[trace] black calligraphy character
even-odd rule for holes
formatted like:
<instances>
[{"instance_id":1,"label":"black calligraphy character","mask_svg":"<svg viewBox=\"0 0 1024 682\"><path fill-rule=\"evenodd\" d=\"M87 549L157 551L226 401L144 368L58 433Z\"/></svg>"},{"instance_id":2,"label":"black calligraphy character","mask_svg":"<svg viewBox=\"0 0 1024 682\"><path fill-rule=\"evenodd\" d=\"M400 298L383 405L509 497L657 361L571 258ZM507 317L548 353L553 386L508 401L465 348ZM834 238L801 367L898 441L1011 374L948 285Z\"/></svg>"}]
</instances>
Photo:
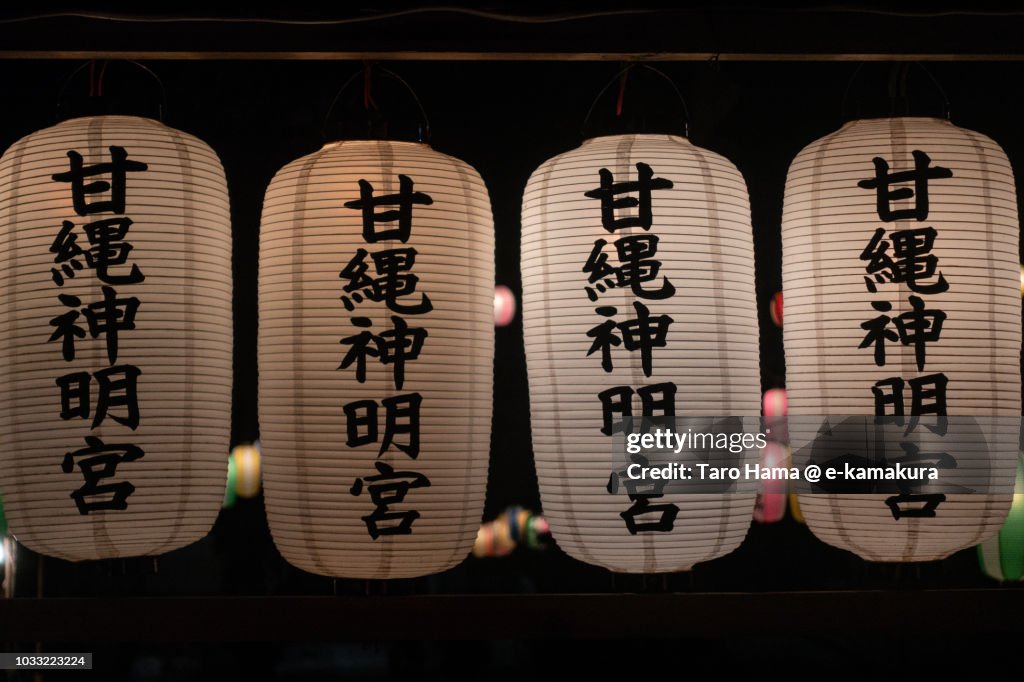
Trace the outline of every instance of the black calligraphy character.
<instances>
[{"instance_id":1,"label":"black calligraphy character","mask_svg":"<svg viewBox=\"0 0 1024 682\"><path fill-rule=\"evenodd\" d=\"M885 341L895 342L900 339L899 334L887 328L892 317L883 314L871 320L865 321L860 325L867 333L858 348L866 348L874 343L874 361L877 366L885 366ZM871 304L875 310L884 313L891 311L892 305L886 301L876 301Z\"/></svg>"},{"instance_id":2,"label":"black calligraphy character","mask_svg":"<svg viewBox=\"0 0 1024 682\"><path fill-rule=\"evenodd\" d=\"M632 227L640 227L647 232L653 224L652 205L652 190L673 188L673 182L664 178L654 178L652 168L644 163L637 163L637 181L615 183L611 172L605 168L599 170L600 188L585 192L584 196L600 200L602 225L609 232ZM616 218L615 210L633 208L638 208L636 217ZM637 191L637 197L629 196L617 199L616 195L623 194Z\"/></svg>"},{"instance_id":3,"label":"black calligraphy character","mask_svg":"<svg viewBox=\"0 0 1024 682\"><path fill-rule=\"evenodd\" d=\"M409 490L416 488L429 487L431 483L427 477L420 473L411 471L395 471L393 467L383 461L375 461L375 466L380 474L357 479L349 490L353 496L361 495L365 484L373 503L376 507L373 513L362 517L371 538L375 540L384 535L407 535L412 533L412 525L420 516L419 511L411 510L402 512L390 510L389 506L403 502Z\"/></svg>"},{"instance_id":4,"label":"black calligraphy character","mask_svg":"<svg viewBox=\"0 0 1024 682\"><path fill-rule=\"evenodd\" d=\"M913 310L903 313L893 320L899 334L902 345L914 345L917 365L919 371L923 369L926 357L926 343L939 341L943 323L947 316L945 312L937 309L925 309L923 300L916 296L910 295L909 300Z\"/></svg>"},{"instance_id":5,"label":"black calligraphy character","mask_svg":"<svg viewBox=\"0 0 1024 682\"><path fill-rule=\"evenodd\" d=\"M110 415L114 420L135 430L139 423L139 412L137 394L137 379L142 370L134 366L127 365L106 368L95 373L99 389L96 411L91 428L96 428L102 423L111 407L125 406L127 414L123 416ZM61 418L67 420L75 417L88 418L90 413L90 391L92 375L85 372L76 372L59 377L55 382L61 389Z\"/></svg>"},{"instance_id":6,"label":"black calligraphy character","mask_svg":"<svg viewBox=\"0 0 1024 682\"><path fill-rule=\"evenodd\" d=\"M109 367L94 373L98 386L98 395L92 429L101 424L111 407L126 407L126 415L110 415L113 420L134 430L139 426L139 411L137 391L137 380L142 372L138 367L131 365Z\"/></svg>"},{"instance_id":7,"label":"black calligraphy character","mask_svg":"<svg viewBox=\"0 0 1024 682\"><path fill-rule=\"evenodd\" d=\"M117 483L99 484L102 480L111 478L115 475L117 464L138 460L144 456L143 449L131 444L105 444L100 437L92 436L85 436L87 447L65 454L61 466L63 473L70 473L74 470L76 459L82 457L77 462L85 480L84 485L69 495L75 500L80 514L85 515L97 510L123 510L127 508L127 499L135 490L134 485L126 481ZM105 499L90 502L86 499L100 496L110 496Z\"/></svg>"},{"instance_id":8,"label":"black calligraphy character","mask_svg":"<svg viewBox=\"0 0 1024 682\"><path fill-rule=\"evenodd\" d=\"M82 303L78 297L67 294L59 294L58 298L62 304L73 309L51 319L50 324L56 328L49 339L49 343L61 339L62 343L62 354L65 361L72 361L75 357L74 338L83 339L86 334L85 329L76 324L80 314L77 308Z\"/></svg>"},{"instance_id":9,"label":"black calligraphy character","mask_svg":"<svg viewBox=\"0 0 1024 682\"><path fill-rule=\"evenodd\" d=\"M365 383L366 375L366 357L379 357L380 353L378 349L377 338L371 331L366 329L373 325L371 319L364 317L352 317L351 321L354 326L364 329L364 331L342 339L339 343L351 346L337 369L345 369L356 362L356 378L359 383Z\"/></svg>"},{"instance_id":10,"label":"black calligraphy character","mask_svg":"<svg viewBox=\"0 0 1024 682\"><path fill-rule=\"evenodd\" d=\"M929 284L921 282L934 276L938 263L938 258L930 253L937 234L935 229L931 227L894 231L891 235L893 242L895 259L889 256L888 251L890 244L884 238L885 228L877 228L871 240L860 256L861 260L868 260L867 272L878 282L906 283L912 291L924 294L938 294L947 291L949 286L942 273L938 272L938 280ZM877 289L870 277L864 277L869 292L875 293Z\"/></svg>"},{"instance_id":11,"label":"black calligraphy character","mask_svg":"<svg viewBox=\"0 0 1024 682\"><path fill-rule=\"evenodd\" d=\"M124 240L133 221L128 218L112 218L86 224L83 228L92 246L86 254L88 265L95 269L97 276L102 282L112 285L127 285L142 282L146 278L134 262L128 274L115 275L108 270L113 266L126 264L130 251L135 247Z\"/></svg>"},{"instance_id":12,"label":"black calligraphy character","mask_svg":"<svg viewBox=\"0 0 1024 682\"><path fill-rule=\"evenodd\" d=\"M61 388L61 419L66 420L74 418L88 418L90 411L90 391L91 375L86 372L73 372L57 378L54 382Z\"/></svg>"},{"instance_id":13,"label":"black calligraphy character","mask_svg":"<svg viewBox=\"0 0 1024 682\"><path fill-rule=\"evenodd\" d=\"M930 414L941 416L947 416L947 408L946 391L948 383L948 379L945 374L940 373L908 379L908 383L911 387L912 397L911 414L915 416Z\"/></svg>"},{"instance_id":14,"label":"black calligraphy character","mask_svg":"<svg viewBox=\"0 0 1024 682\"><path fill-rule=\"evenodd\" d=\"M78 257L85 257L85 253L77 243L77 235L73 232L74 224L69 221L63 221L62 228L52 243L49 250L51 253L55 254L54 263L61 266L59 270L51 267L51 277L58 286L63 286L65 279L75 278L75 272L84 268Z\"/></svg>"},{"instance_id":15,"label":"black calligraphy character","mask_svg":"<svg viewBox=\"0 0 1024 682\"><path fill-rule=\"evenodd\" d=\"M582 270L589 274L588 280L600 294L610 287L629 287L634 295L640 298L651 300L661 300L671 296L676 292L674 287L665 277L659 290L644 290L643 283L656 280L662 263L652 257L657 253L658 237L654 235L632 235L618 239L615 243L621 265L616 268L608 264L608 259L602 248L608 243L602 239L596 240L592 251ZM590 286L585 289L591 301L596 301L598 296Z\"/></svg>"},{"instance_id":16,"label":"black calligraphy character","mask_svg":"<svg viewBox=\"0 0 1024 682\"><path fill-rule=\"evenodd\" d=\"M403 243L407 242L411 233L412 219L412 208L414 204L430 205L434 202L430 196L422 192L413 192L414 182L410 177L399 174L399 193L373 197L374 187L364 179L359 180L360 199L346 202L344 207L362 211L363 238L368 244L390 239L397 239ZM377 231L376 223L391 223L397 221L397 227ZM377 206L397 206L399 208L380 212L374 211Z\"/></svg>"},{"instance_id":17,"label":"black calligraphy character","mask_svg":"<svg viewBox=\"0 0 1024 682\"><path fill-rule=\"evenodd\" d=\"M420 407L423 397L418 393L410 393L382 399L381 403L385 408L385 424L383 441L378 456L383 455L392 445L414 460L418 457L420 445ZM377 442L379 433L377 424L378 406L377 402L372 400L358 400L344 405L347 423L347 435L346 446L355 447ZM398 442L394 437L407 433L409 437L406 442Z\"/></svg>"},{"instance_id":18,"label":"black calligraphy character","mask_svg":"<svg viewBox=\"0 0 1024 682\"><path fill-rule=\"evenodd\" d=\"M358 291L363 288L369 297L372 290L374 280L366 274L369 268L364 258L369 254L365 249L359 248L351 260L339 273L339 278L349 281L343 287L343 291L352 295L351 299L347 296L341 295L340 299L347 310L353 311L356 306L352 303L358 304L363 301L363 295Z\"/></svg>"},{"instance_id":19,"label":"black calligraphy character","mask_svg":"<svg viewBox=\"0 0 1024 682\"><path fill-rule=\"evenodd\" d=\"M936 516L936 511L940 504L946 500L946 496L942 494L904 494L888 497L885 503L890 509L894 519L899 520L903 518L932 518ZM918 507L904 508L899 505L904 504L915 504L924 503Z\"/></svg>"},{"instance_id":20,"label":"black calligraphy character","mask_svg":"<svg viewBox=\"0 0 1024 682\"><path fill-rule=\"evenodd\" d=\"M109 286L102 286L103 300L89 305L83 312L88 322L89 331L92 338L97 338L101 334L105 334L108 360L113 365L117 360L119 340L119 330L135 330L135 316L140 304L137 297L118 298L115 289Z\"/></svg>"},{"instance_id":21,"label":"black calligraphy character","mask_svg":"<svg viewBox=\"0 0 1024 682\"><path fill-rule=\"evenodd\" d=\"M378 438L377 416L378 410L377 402L373 400L359 400L347 403L343 407L346 418L346 424L347 434L346 445L351 448L377 442ZM361 432L365 427L365 433Z\"/></svg>"},{"instance_id":22,"label":"black calligraphy character","mask_svg":"<svg viewBox=\"0 0 1024 682\"><path fill-rule=\"evenodd\" d=\"M662 497L662 495L654 495L642 494L640 495L629 495L629 499L634 503L630 508L620 514L626 524L627 530L633 535L643 532L669 532L673 530L675 520L679 511L679 506L669 503L651 504L650 500ZM637 519L656 514L658 518L638 521Z\"/></svg>"},{"instance_id":23,"label":"black calligraphy character","mask_svg":"<svg viewBox=\"0 0 1024 682\"><path fill-rule=\"evenodd\" d=\"M659 238L655 235L633 235L620 238L614 243L622 266L617 271L617 286L622 287L629 286L633 294L642 299L659 300L671 297L675 292L675 288L665 277L660 288L656 291L643 290L642 284L656 279L660 270L661 262L652 258L656 255Z\"/></svg>"},{"instance_id":24,"label":"black calligraphy character","mask_svg":"<svg viewBox=\"0 0 1024 682\"><path fill-rule=\"evenodd\" d=\"M672 504L663 504L651 505L650 500L663 497L663 491L666 481L661 480L641 482L628 477L627 471L611 473L607 487L608 493L613 494L617 492L621 483L626 490L632 506L620 514L630 534L635 535L642 532L669 532L673 530L675 520L679 512L679 506ZM640 454L630 456L631 461L646 467L650 462ZM645 493L639 491L641 484L652 491ZM645 518L656 514L656 518Z\"/></svg>"},{"instance_id":25,"label":"black calligraphy character","mask_svg":"<svg viewBox=\"0 0 1024 682\"><path fill-rule=\"evenodd\" d=\"M603 425L601 431L606 435L610 436L623 429L621 422L616 423L615 414L627 417L633 416L632 401L635 392L641 398L641 415L646 417L675 415L675 397L677 388L675 383L666 382L640 387L635 391L629 386L614 386L597 394L602 406Z\"/></svg>"},{"instance_id":26,"label":"black calligraphy character","mask_svg":"<svg viewBox=\"0 0 1024 682\"><path fill-rule=\"evenodd\" d=\"M905 441L901 441L899 445L904 452L904 456L892 458L892 464L897 464L924 463L924 466L947 469L957 468L958 464L956 458L951 455L947 452L921 452L920 446L913 442ZM901 489L901 492L907 493L910 491Z\"/></svg>"},{"instance_id":27,"label":"black calligraphy character","mask_svg":"<svg viewBox=\"0 0 1024 682\"><path fill-rule=\"evenodd\" d=\"M420 445L420 408L423 397L418 393L411 393L382 399L381 404L386 408L385 419L385 431L380 451L381 455L392 445L414 460L418 457ZM408 434L409 438L407 442L403 443L395 441L395 435Z\"/></svg>"},{"instance_id":28,"label":"black calligraphy character","mask_svg":"<svg viewBox=\"0 0 1024 682\"><path fill-rule=\"evenodd\" d=\"M77 151L68 151L67 155L70 161L70 170L52 175L54 181L71 183L73 206L75 212L82 216L99 213L125 214L126 172L146 171L149 167L144 162L130 161L124 148L117 146L109 147L112 162L83 166L83 158ZM110 190L110 200L86 203L86 195L103 193ZM86 184L84 179L110 172L110 181L98 180Z\"/></svg>"},{"instance_id":29,"label":"black calligraphy character","mask_svg":"<svg viewBox=\"0 0 1024 682\"><path fill-rule=\"evenodd\" d=\"M622 341L615 333L617 322L609 319L587 331L587 335L594 340L587 354L588 357L596 351L601 349L602 357L601 365L605 372L611 372L613 368L611 357L611 347L621 345ZM594 309L598 314L608 318L618 313L616 307L605 306Z\"/></svg>"},{"instance_id":30,"label":"black calligraphy character","mask_svg":"<svg viewBox=\"0 0 1024 682\"><path fill-rule=\"evenodd\" d=\"M911 219L922 221L927 219L929 211L929 199L928 180L948 178L954 176L950 169L942 167L929 167L930 159L927 154L919 150L913 150L912 154L915 162L915 169L890 174L887 162L881 157L874 157L875 177L859 181L858 186L865 189L876 189L877 213L883 222L893 222L899 220ZM912 198L916 201L914 208L900 209L892 209L891 202ZM914 181L914 190L907 187L891 190L890 185Z\"/></svg>"},{"instance_id":31,"label":"black calligraphy character","mask_svg":"<svg viewBox=\"0 0 1024 682\"><path fill-rule=\"evenodd\" d=\"M394 364L394 386L401 391L404 385L405 363L418 358L428 332L426 328L411 328L401 317L391 316L394 327L379 334L378 339L379 356L381 364Z\"/></svg>"},{"instance_id":32,"label":"black calligraphy character","mask_svg":"<svg viewBox=\"0 0 1024 682\"><path fill-rule=\"evenodd\" d=\"M907 381L911 388L912 401L910 415L917 416L931 414L942 416L947 416L946 390L948 383L947 375L939 373L912 378ZM895 416L904 416L904 380L898 376L877 381L872 389L875 399L875 414L880 417L889 414ZM886 412L886 407L891 405L894 410L890 413ZM891 389L888 393L883 389Z\"/></svg>"},{"instance_id":33,"label":"black calligraphy character","mask_svg":"<svg viewBox=\"0 0 1024 682\"><path fill-rule=\"evenodd\" d=\"M346 296L340 297L347 310L354 310L353 300L357 305L365 298L377 302L384 302L392 311L411 315L428 313L434 308L427 294L422 294L419 303L407 304L399 302L398 298L415 293L419 278L410 271L415 262L417 251L413 248L387 249L370 254L364 249L358 249L355 255L338 276L349 281L342 289L353 296L351 300ZM367 255L371 255L378 278L374 279L367 275L368 266L364 260Z\"/></svg>"},{"instance_id":34,"label":"black calligraphy character","mask_svg":"<svg viewBox=\"0 0 1024 682\"><path fill-rule=\"evenodd\" d=\"M653 370L652 363L652 352L655 347L666 347L668 326L674 321L669 315L650 316L648 308L637 300L633 304L637 314L635 319L626 321L619 324L624 348L630 352L640 350L642 366L645 376L650 377Z\"/></svg>"},{"instance_id":35,"label":"black calligraphy character","mask_svg":"<svg viewBox=\"0 0 1024 682\"><path fill-rule=\"evenodd\" d=\"M584 287L590 301L598 301L598 293L603 293L608 289L614 287L617 269L608 264L608 255L602 250L608 242L602 239L597 239L591 252L586 262L582 268L583 272L588 273L588 283L596 285L592 287Z\"/></svg>"}]
</instances>

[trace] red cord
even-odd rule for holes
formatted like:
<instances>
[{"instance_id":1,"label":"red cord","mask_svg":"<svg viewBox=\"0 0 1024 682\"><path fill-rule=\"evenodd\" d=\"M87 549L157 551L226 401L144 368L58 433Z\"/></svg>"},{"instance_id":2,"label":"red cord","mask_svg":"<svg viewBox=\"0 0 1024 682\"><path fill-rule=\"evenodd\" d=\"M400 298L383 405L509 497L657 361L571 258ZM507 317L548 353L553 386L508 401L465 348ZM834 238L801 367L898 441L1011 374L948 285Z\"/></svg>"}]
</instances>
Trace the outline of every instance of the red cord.
<instances>
[{"instance_id":1,"label":"red cord","mask_svg":"<svg viewBox=\"0 0 1024 682\"><path fill-rule=\"evenodd\" d=\"M616 116L621 117L623 107L626 82L629 71L628 70L623 73L620 81L620 85L616 109Z\"/></svg>"},{"instance_id":2,"label":"red cord","mask_svg":"<svg viewBox=\"0 0 1024 682\"><path fill-rule=\"evenodd\" d=\"M372 106L375 110L377 107L372 95L372 63L368 61L364 61L364 88L363 93L364 109L369 110Z\"/></svg>"},{"instance_id":3,"label":"red cord","mask_svg":"<svg viewBox=\"0 0 1024 682\"><path fill-rule=\"evenodd\" d=\"M104 61L101 67L98 80L97 96L103 97L103 84L104 76L107 66L109 62Z\"/></svg>"}]
</instances>

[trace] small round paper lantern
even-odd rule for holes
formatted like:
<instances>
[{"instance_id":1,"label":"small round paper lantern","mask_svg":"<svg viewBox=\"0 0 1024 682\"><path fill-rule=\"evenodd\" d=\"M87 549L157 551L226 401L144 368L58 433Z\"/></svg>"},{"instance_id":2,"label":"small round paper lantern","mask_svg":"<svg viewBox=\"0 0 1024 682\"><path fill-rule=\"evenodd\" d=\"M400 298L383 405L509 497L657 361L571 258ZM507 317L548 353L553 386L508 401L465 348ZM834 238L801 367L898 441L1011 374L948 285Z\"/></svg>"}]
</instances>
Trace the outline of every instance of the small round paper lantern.
<instances>
[{"instance_id":1,"label":"small round paper lantern","mask_svg":"<svg viewBox=\"0 0 1024 682\"><path fill-rule=\"evenodd\" d=\"M783 292L775 292L770 301L769 310L771 319L774 324L779 327L782 327L784 319L783 314Z\"/></svg>"},{"instance_id":2,"label":"small round paper lantern","mask_svg":"<svg viewBox=\"0 0 1024 682\"><path fill-rule=\"evenodd\" d=\"M1018 469L1012 506L1006 520L998 534L986 540L978 546L979 561L982 571L988 576L1000 581L1017 581L1024 580L1024 465L1020 465Z\"/></svg>"},{"instance_id":3,"label":"small round paper lantern","mask_svg":"<svg viewBox=\"0 0 1024 682\"><path fill-rule=\"evenodd\" d=\"M495 326L500 327L508 326L512 322L515 317L516 311L516 299L510 288L504 285L495 286L494 313Z\"/></svg>"},{"instance_id":4,"label":"small round paper lantern","mask_svg":"<svg viewBox=\"0 0 1024 682\"><path fill-rule=\"evenodd\" d=\"M0 226L6 245L0 256L5 305L0 313L0 382L2 386L0 474L12 535L35 552L74 561L162 554L204 537L216 518L223 496L229 433L232 378L231 228L226 180L217 155L202 141L150 119L128 116L73 118L19 140L0 158Z\"/></svg>"},{"instance_id":5,"label":"small round paper lantern","mask_svg":"<svg viewBox=\"0 0 1024 682\"><path fill-rule=\"evenodd\" d=\"M237 467L235 458L233 452L228 459L228 468L226 480L224 496L221 504L222 509L229 509L233 507L238 497L236 488L237 484Z\"/></svg>"},{"instance_id":6,"label":"small round paper lantern","mask_svg":"<svg viewBox=\"0 0 1024 682\"><path fill-rule=\"evenodd\" d=\"M762 408L764 416L769 417L779 417L786 416L787 412L787 397L785 388L773 388L765 391L762 403Z\"/></svg>"},{"instance_id":7,"label":"small round paper lantern","mask_svg":"<svg viewBox=\"0 0 1024 682\"><path fill-rule=\"evenodd\" d=\"M767 480L762 483L762 491L758 494L753 514L754 520L763 523L772 523L780 521L785 515L788 496L788 480ZM790 455L787 446L775 441L768 441L761 453L762 457L761 466L770 468L789 467Z\"/></svg>"},{"instance_id":8,"label":"small round paper lantern","mask_svg":"<svg viewBox=\"0 0 1024 682\"><path fill-rule=\"evenodd\" d=\"M238 496L242 498L252 498L258 495L261 487L261 455L259 447L255 444L236 446L232 452L232 458L235 464L237 477L236 490Z\"/></svg>"},{"instance_id":9,"label":"small round paper lantern","mask_svg":"<svg viewBox=\"0 0 1024 682\"><path fill-rule=\"evenodd\" d=\"M1020 302L1017 294L1019 230L1013 172L1004 152L989 138L931 117L856 120L802 150L788 170L782 228L783 285L786 296L785 348L791 436L798 448L792 417L803 415L947 414L951 416L1018 416L1020 412ZM931 517L920 503L908 504L913 514L897 514L887 503L888 495L809 494L800 497L800 506L809 527L820 539L874 561L932 561L977 544L998 530L1010 506L1010 494L948 494ZM993 435L1013 444L991 452L994 481L1012 481L1017 453L1016 422Z\"/></svg>"},{"instance_id":10,"label":"small round paper lantern","mask_svg":"<svg viewBox=\"0 0 1024 682\"><path fill-rule=\"evenodd\" d=\"M296 566L318 574L358 578L396 578L426 575L452 568L468 555L481 522L487 474L492 402L494 258L493 221L485 183L471 166L419 143L384 141L335 142L282 168L271 182L264 204L260 250L259 293L260 416L264 495L272 537L284 557Z\"/></svg>"},{"instance_id":11,"label":"small round paper lantern","mask_svg":"<svg viewBox=\"0 0 1024 682\"><path fill-rule=\"evenodd\" d=\"M756 494L665 494L661 497L632 499L626 493L610 494L614 482L611 428L624 415L755 416L760 413L760 381L752 235L748 197L743 177L727 159L676 136L640 134L596 138L546 162L532 175L524 193L522 223L523 320L530 389L533 447L544 513L556 543L572 557L619 572L649 573L679 571L730 552L742 542L749 527ZM646 327L649 347L632 333Z\"/></svg>"}]
</instances>

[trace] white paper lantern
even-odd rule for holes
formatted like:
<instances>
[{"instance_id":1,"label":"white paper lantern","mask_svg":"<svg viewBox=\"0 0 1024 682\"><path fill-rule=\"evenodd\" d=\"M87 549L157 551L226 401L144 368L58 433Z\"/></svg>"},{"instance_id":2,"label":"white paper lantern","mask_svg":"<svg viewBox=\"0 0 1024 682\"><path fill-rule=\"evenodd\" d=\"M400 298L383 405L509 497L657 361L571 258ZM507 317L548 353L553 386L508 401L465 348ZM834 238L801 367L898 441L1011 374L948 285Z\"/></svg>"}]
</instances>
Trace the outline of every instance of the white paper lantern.
<instances>
[{"instance_id":1,"label":"white paper lantern","mask_svg":"<svg viewBox=\"0 0 1024 682\"><path fill-rule=\"evenodd\" d=\"M0 227L6 240L0 258L5 303L0 307L0 439L0 482L12 530L19 541L39 553L74 560L161 554L204 537L216 518L223 496L230 423L232 360L230 214L224 173L216 154L202 141L152 120L122 115L72 119L20 139L0 158Z\"/></svg>"},{"instance_id":2,"label":"white paper lantern","mask_svg":"<svg viewBox=\"0 0 1024 682\"><path fill-rule=\"evenodd\" d=\"M618 419L622 412L606 414L605 404L630 404L632 415L665 415L665 403L674 406L676 416L758 416L760 384L752 238L748 197L743 177L728 160L675 135L627 135L590 139L576 149L545 162L531 177L524 194L522 237L523 316L530 389L534 454L545 516L560 547L575 558L619 572L663 572L683 570L732 551L741 543L750 525L755 494L665 494L660 498L640 499L609 493L612 470L612 440L605 417ZM626 325L645 316L659 327L668 315L671 321L646 360L642 347L631 351L626 343L608 348L607 368L603 349L594 350L595 334L622 336L624 327L599 327L608 321ZM631 277L636 256L661 262L657 273ZM602 189L627 190L602 201Z\"/></svg>"},{"instance_id":3,"label":"white paper lantern","mask_svg":"<svg viewBox=\"0 0 1024 682\"><path fill-rule=\"evenodd\" d=\"M487 475L492 403L494 254L493 221L486 187L474 168L419 143L384 141L336 142L281 169L268 188L263 210L259 282L260 310L260 413L265 503L274 540L286 560L312 573L359 578L400 578L440 572L460 563L470 552L481 519Z\"/></svg>"},{"instance_id":4,"label":"white paper lantern","mask_svg":"<svg viewBox=\"0 0 1024 682\"><path fill-rule=\"evenodd\" d=\"M948 416L1016 416L1020 414L1020 320L1017 206L1012 168L1000 147L985 136L930 117L857 120L800 151L788 173L782 229L784 290L786 294L785 342L789 415L892 415L900 403L905 414L938 409L944 396ZM888 495L801 495L800 506L810 528L822 540L875 561L918 561L939 559L977 543L998 530L1009 509L1011 494L950 494L931 517L899 515L887 503ZM993 438L1002 449L992 453L994 478L1013 483L1018 431L1003 424Z\"/></svg>"}]
</instances>

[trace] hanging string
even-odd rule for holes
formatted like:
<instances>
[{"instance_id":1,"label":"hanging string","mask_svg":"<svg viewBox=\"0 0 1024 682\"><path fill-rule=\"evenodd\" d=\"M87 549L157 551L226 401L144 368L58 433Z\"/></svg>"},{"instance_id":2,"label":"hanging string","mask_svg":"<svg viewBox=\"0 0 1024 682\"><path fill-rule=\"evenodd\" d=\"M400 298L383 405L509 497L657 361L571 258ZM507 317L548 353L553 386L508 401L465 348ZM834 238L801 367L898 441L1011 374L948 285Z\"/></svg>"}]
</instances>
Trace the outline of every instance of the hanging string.
<instances>
[{"instance_id":1,"label":"hanging string","mask_svg":"<svg viewBox=\"0 0 1024 682\"><path fill-rule=\"evenodd\" d=\"M89 96L94 98L95 94L95 60L89 60Z\"/></svg>"},{"instance_id":2,"label":"hanging string","mask_svg":"<svg viewBox=\"0 0 1024 682\"><path fill-rule=\"evenodd\" d=\"M631 67L624 70L621 77L616 109L616 116L621 117L623 109L624 98L626 87L627 78L632 67Z\"/></svg>"},{"instance_id":3,"label":"hanging string","mask_svg":"<svg viewBox=\"0 0 1024 682\"><path fill-rule=\"evenodd\" d=\"M373 63L369 61L363 61L363 68L364 81L363 96L364 109L368 111L372 108L375 110L379 109L372 96L372 85Z\"/></svg>"},{"instance_id":4,"label":"hanging string","mask_svg":"<svg viewBox=\"0 0 1024 682\"><path fill-rule=\"evenodd\" d=\"M97 88L97 96L102 97L103 95L103 88L104 78L105 72L109 63L108 61L104 60L101 67L98 79Z\"/></svg>"}]
</instances>

